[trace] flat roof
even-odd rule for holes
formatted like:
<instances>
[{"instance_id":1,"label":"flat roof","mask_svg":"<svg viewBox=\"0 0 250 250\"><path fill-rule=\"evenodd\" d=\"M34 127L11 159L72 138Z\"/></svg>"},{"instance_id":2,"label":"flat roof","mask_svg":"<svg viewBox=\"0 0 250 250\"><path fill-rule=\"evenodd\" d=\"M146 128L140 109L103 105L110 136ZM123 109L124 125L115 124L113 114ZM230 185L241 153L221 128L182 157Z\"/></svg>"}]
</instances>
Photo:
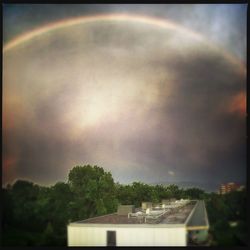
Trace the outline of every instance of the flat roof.
<instances>
[{"instance_id":1,"label":"flat roof","mask_svg":"<svg viewBox=\"0 0 250 250\"><path fill-rule=\"evenodd\" d=\"M84 224L138 224L185 224L186 221L188 217L193 210L197 202L198 201L189 201L191 202L182 207L177 208L173 208L169 210L158 220L152 219L153 220L147 219L146 221L141 217L140 216L136 217L132 217L128 218L128 215L118 215L117 213L105 215L97 217L90 218L85 220L75 222L75 223Z\"/></svg>"},{"instance_id":2,"label":"flat roof","mask_svg":"<svg viewBox=\"0 0 250 250\"><path fill-rule=\"evenodd\" d=\"M198 201L195 209L192 216L190 218L187 223L187 229L193 230L202 229L207 229L209 226L209 224L206 210L205 206L205 202L203 200L199 200L201 201Z\"/></svg>"}]
</instances>

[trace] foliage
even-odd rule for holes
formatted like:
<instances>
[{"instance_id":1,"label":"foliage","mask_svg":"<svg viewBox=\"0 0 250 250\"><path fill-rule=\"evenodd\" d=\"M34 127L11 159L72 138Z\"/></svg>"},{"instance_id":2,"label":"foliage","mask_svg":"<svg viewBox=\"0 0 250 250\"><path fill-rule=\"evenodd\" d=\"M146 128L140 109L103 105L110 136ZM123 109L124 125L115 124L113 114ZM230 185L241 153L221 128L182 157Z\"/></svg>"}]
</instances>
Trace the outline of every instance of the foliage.
<instances>
[{"instance_id":1,"label":"foliage","mask_svg":"<svg viewBox=\"0 0 250 250\"><path fill-rule=\"evenodd\" d=\"M12 187L10 184L7 189L2 189L4 202L3 203L3 245L18 246L61 246L66 245L67 225L70 221L81 220L89 217L101 215L114 212L117 208L118 202L116 198L116 187L110 172L105 172L103 168L96 166L85 165L87 166L76 166L69 172L68 183L59 182L50 187L45 187L37 185L29 181L23 180L17 180Z\"/></svg>"},{"instance_id":2,"label":"foliage","mask_svg":"<svg viewBox=\"0 0 250 250\"><path fill-rule=\"evenodd\" d=\"M115 185L112 176L110 172L105 172L102 167L94 166L94 167L88 165L84 166L76 166L70 171L68 180L69 186L71 190L74 195L74 201L71 205L74 211L72 219L77 220L113 212L117 209L117 202L115 194Z\"/></svg>"},{"instance_id":3,"label":"foliage","mask_svg":"<svg viewBox=\"0 0 250 250\"><path fill-rule=\"evenodd\" d=\"M246 190L240 191L234 191L225 195L221 195L213 193L206 201L206 206L209 218L210 226L210 232L213 236L214 240L214 245L219 246L242 246L247 245L247 235L246 212ZM235 227L230 226L230 222L236 223Z\"/></svg>"},{"instance_id":4,"label":"foliage","mask_svg":"<svg viewBox=\"0 0 250 250\"><path fill-rule=\"evenodd\" d=\"M205 192L202 190L198 188L190 188L188 189L182 192L184 192L184 197L187 199L203 199L204 197Z\"/></svg>"}]
</instances>

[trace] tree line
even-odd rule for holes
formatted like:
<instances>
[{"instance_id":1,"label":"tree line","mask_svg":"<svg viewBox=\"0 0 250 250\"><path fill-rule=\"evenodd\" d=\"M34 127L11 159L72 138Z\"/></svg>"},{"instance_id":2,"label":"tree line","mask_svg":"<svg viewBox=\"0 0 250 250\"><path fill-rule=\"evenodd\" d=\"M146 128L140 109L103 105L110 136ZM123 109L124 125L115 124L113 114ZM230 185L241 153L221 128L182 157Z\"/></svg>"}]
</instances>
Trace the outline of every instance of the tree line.
<instances>
[{"instance_id":1,"label":"tree line","mask_svg":"<svg viewBox=\"0 0 250 250\"><path fill-rule=\"evenodd\" d=\"M155 203L161 202L162 199L203 199L206 203L213 236L213 244L216 245L231 243L229 244L244 244L245 239L244 233L246 217L246 199L245 192L236 192L222 197L214 193L210 194L201 189L195 188L184 189L180 188L176 185L151 185L140 182L134 182L129 185L124 185L119 183L115 183L111 173L105 171L102 167L87 165L83 166L77 166L70 170L67 182L58 182L54 185L49 187L42 186L25 180L18 180L12 185L2 188L3 202L2 227L2 245L9 246L67 246L67 224L73 221L83 220L92 217L106 214L116 212L119 204L133 204L138 208L143 201L151 201ZM228 221L235 221L239 222L240 230L231 231ZM219 231L223 226L228 230L223 239L219 235Z\"/></svg>"}]
</instances>

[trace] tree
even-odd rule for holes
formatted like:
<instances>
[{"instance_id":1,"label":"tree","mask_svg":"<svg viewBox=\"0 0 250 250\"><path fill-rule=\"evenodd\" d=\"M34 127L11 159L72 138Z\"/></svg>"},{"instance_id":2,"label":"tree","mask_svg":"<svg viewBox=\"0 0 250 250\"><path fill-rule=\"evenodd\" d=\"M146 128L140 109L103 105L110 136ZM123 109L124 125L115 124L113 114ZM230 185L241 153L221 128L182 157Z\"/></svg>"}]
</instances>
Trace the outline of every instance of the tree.
<instances>
[{"instance_id":1,"label":"tree","mask_svg":"<svg viewBox=\"0 0 250 250\"><path fill-rule=\"evenodd\" d=\"M178 186L174 184L170 184L172 185L168 185L166 188L166 191L169 198L171 198L180 199L181 197L181 193L182 193Z\"/></svg>"},{"instance_id":2,"label":"tree","mask_svg":"<svg viewBox=\"0 0 250 250\"><path fill-rule=\"evenodd\" d=\"M143 201L151 201L150 192L148 185L145 184L140 182L133 182L132 185L132 190L134 194L133 200L133 204L137 207L139 207Z\"/></svg>"},{"instance_id":3,"label":"tree","mask_svg":"<svg viewBox=\"0 0 250 250\"><path fill-rule=\"evenodd\" d=\"M43 224L43 228L47 223L47 228L49 222L56 233L51 235L50 237L56 245L65 245L66 242L65 239L67 237L67 233L66 226L69 220L70 216L70 203L72 200L72 193L67 183L57 182L54 186L41 190L41 194L39 202L37 205L38 208L40 208L40 214L42 214L44 219Z\"/></svg>"},{"instance_id":4,"label":"tree","mask_svg":"<svg viewBox=\"0 0 250 250\"><path fill-rule=\"evenodd\" d=\"M184 196L185 194L186 198L191 199L202 199L203 196L205 192L202 190L198 188L194 188L196 187L192 188L191 188L184 190Z\"/></svg>"},{"instance_id":5,"label":"tree","mask_svg":"<svg viewBox=\"0 0 250 250\"><path fill-rule=\"evenodd\" d=\"M167 193L163 185L162 184L160 185L156 185L153 187L155 199L156 200L159 202L161 202L162 199L166 199L167 197Z\"/></svg>"},{"instance_id":6,"label":"tree","mask_svg":"<svg viewBox=\"0 0 250 250\"><path fill-rule=\"evenodd\" d=\"M28 181L22 180L17 180L14 184L11 190L11 194L13 202L13 213L14 219L17 224L20 228L25 228L32 231L37 231L37 225L33 222L39 220L36 213L35 214L36 207L36 203L39 193L39 186Z\"/></svg>"},{"instance_id":7,"label":"tree","mask_svg":"<svg viewBox=\"0 0 250 250\"><path fill-rule=\"evenodd\" d=\"M133 204L134 200L134 194L131 185L122 185L118 183L116 185L116 192L117 198L120 204L126 205L130 205Z\"/></svg>"},{"instance_id":8,"label":"tree","mask_svg":"<svg viewBox=\"0 0 250 250\"><path fill-rule=\"evenodd\" d=\"M49 221L42 235L40 245L43 246L50 246L57 245L56 243L54 230L52 225Z\"/></svg>"},{"instance_id":9,"label":"tree","mask_svg":"<svg viewBox=\"0 0 250 250\"><path fill-rule=\"evenodd\" d=\"M13 202L10 191L9 187L8 189L6 189L2 188L3 200L3 219L2 224L4 229L6 229L11 225L13 224Z\"/></svg>"},{"instance_id":10,"label":"tree","mask_svg":"<svg viewBox=\"0 0 250 250\"><path fill-rule=\"evenodd\" d=\"M214 193L210 194L210 198L207 199L206 204L210 225L210 231L213 236L215 240L215 245L224 246L247 245L247 238L246 207L246 194L244 191L240 192L236 191L223 195L219 195ZM230 221L236 222L236 226L230 228Z\"/></svg>"},{"instance_id":11,"label":"tree","mask_svg":"<svg viewBox=\"0 0 250 250\"><path fill-rule=\"evenodd\" d=\"M69 186L74 195L74 200L71 204L71 209L73 209L77 218L73 219L84 219L90 217L107 213L114 212L117 208L118 202L115 195L115 186L114 181L110 172L105 172L103 168L96 166L87 165L83 166L77 166L72 169L69 174L68 179Z\"/></svg>"}]
</instances>

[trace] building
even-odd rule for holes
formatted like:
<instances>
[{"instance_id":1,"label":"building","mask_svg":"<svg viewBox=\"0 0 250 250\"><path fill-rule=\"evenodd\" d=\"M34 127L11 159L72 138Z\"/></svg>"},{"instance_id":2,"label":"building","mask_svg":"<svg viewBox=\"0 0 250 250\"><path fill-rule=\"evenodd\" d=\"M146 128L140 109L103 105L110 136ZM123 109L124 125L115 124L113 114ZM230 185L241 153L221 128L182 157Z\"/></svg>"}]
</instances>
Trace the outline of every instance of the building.
<instances>
[{"instance_id":1,"label":"building","mask_svg":"<svg viewBox=\"0 0 250 250\"><path fill-rule=\"evenodd\" d=\"M119 206L117 213L105 215L71 223L67 226L68 240L68 246L185 246L203 243L207 240L209 225L204 201L188 200L178 200L176 201L168 202L168 204L161 204L161 208L152 206L152 203L144 202L141 208L134 209L134 206Z\"/></svg>"},{"instance_id":2,"label":"building","mask_svg":"<svg viewBox=\"0 0 250 250\"><path fill-rule=\"evenodd\" d=\"M245 186L240 186L237 184L233 182L229 182L231 183L223 184L220 185L219 194L224 194L229 193L233 191L238 191L239 189L239 191L243 189L241 188Z\"/></svg>"}]
</instances>

